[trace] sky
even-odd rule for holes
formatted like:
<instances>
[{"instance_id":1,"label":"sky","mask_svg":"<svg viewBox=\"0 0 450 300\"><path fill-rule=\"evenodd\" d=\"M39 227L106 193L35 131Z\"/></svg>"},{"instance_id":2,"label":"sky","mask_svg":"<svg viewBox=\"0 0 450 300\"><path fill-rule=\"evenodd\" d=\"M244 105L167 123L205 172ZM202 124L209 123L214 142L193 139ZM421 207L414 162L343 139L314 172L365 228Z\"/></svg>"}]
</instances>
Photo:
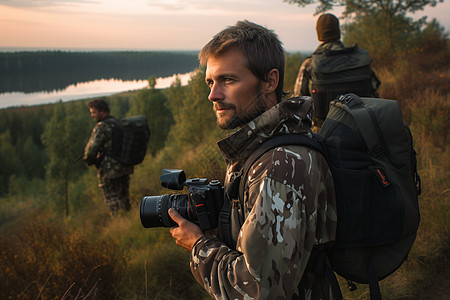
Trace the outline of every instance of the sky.
<instances>
[{"instance_id":1,"label":"sky","mask_svg":"<svg viewBox=\"0 0 450 300\"><path fill-rule=\"evenodd\" d=\"M228 0L224 1L198 0L0 0L0 51L6 48L19 49L24 48L74 50L198 50L211 39L214 34L240 20L249 20L275 30L287 51L312 51L317 45L315 26L317 16L313 16L316 5L309 5L303 8L286 3L281 0ZM426 15L430 21L435 17L449 32L450 26L450 0L428 8L412 17L416 18ZM329 11L340 16L342 8Z\"/></svg>"}]
</instances>

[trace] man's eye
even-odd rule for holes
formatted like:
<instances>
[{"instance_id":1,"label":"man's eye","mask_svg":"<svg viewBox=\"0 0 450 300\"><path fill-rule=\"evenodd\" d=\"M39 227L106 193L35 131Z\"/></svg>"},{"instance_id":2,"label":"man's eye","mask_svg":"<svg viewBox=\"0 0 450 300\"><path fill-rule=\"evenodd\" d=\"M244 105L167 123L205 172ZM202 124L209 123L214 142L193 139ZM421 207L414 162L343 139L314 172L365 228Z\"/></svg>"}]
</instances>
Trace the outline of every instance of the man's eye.
<instances>
[{"instance_id":1,"label":"man's eye","mask_svg":"<svg viewBox=\"0 0 450 300\"><path fill-rule=\"evenodd\" d=\"M230 83L234 81L232 78L224 78L224 82L226 83Z\"/></svg>"}]
</instances>

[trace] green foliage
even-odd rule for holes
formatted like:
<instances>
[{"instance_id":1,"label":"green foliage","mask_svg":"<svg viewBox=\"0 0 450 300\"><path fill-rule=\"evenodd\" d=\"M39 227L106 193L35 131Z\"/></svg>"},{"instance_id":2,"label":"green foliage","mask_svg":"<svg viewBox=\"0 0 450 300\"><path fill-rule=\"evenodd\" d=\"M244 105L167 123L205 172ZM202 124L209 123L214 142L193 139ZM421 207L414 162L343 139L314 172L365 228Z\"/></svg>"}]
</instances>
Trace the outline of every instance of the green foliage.
<instances>
[{"instance_id":1,"label":"green foliage","mask_svg":"<svg viewBox=\"0 0 450 300\"><path fill-rule=\"evenodd\" d=\"M34 107L30 108L6 109L0 111L0 164L3 168L0 168L0 196L8 194L8 183L10 175L23 176L29 179L36 178L44 179L45 175L45 171L44 167L47 160L47 157L40 139L43 130L44 120L48 117L50 109L41 107Z\"/></svg>"},{"instance_id":2,"label":"green foliage","mask_svg":"<svg viewBox=\"0 0 450 300\"><path fill-rule=\"evenodd\" d=\"M177 151L185 151L200 144L209 135L211 127L215 122L215 116L213 111L211 102L208 101L209 89L204 80L205 72L203 69L199 69L192 76L187 86L183 88L179 80L174 83L168 90L168 98L170 99L168 106L172 112L175 123L169 134L169 139L171 142L171 146L178 149Z\"/></svg>"},{"instance_id":3,"label":"green foliage","mask_svg":"<svg viewBox=\"0 0 450 300\"><path fill-rule=\"evenodd\" d=\"M417 63L421 65L426 64L429 66L439 66L435 60L435 58L439 59L446 54L448 35L438 21L434 19L429 23L425 23L424 20L415 21L411 18L401 15L394 15L390 20L389 24L385 22L385 15L381 12L376 12L369 14L356 17L352 23L342 26L344 33L344 42L348 45L356 43L361 47L369 51L377 66L394 66L398 60L398 55L414 52L420 52L420 56L424 52L431 55L426 59L417 59ZM389 33L388 38L385 33Z\"/></svg>"},{"instance_id":4,"label":"green foliage","mask_svg":"<svg viewBox=\"0 0 450 300\"><path fill-rule=\"evenodd\" d=\"M413 34L419 32L420 24L403 15L394 15L389 18L389 22L386 22L386 17L383 12L380 11L369 14L355 17L355 21L347 25L341 26L344 33L344 43L348 45L357 44L362 48L368 51L375 60L383 62L387 64L391 63L394 59L395 54L400 51L411 47L411 41Z\"/></svg>"},{"instance_id":5,"label":"green foliage","mask_svg":"<svg viewBox=\"0 0 450 300\"><path fill-rule=\"evenodd\" d=\"M154 88L156 81L155 77L150 77L148 80L150 86L139 91L131 105L128 115L145 115L147 118L150 131L150 138L148 148L148 153L154 155L164 147L165 141L171 126L173 123L173 119L172 114L168 107L168 99L161 90Z\"/></svg>"},{"instance_id":6,"label":"green foliage","mask_svg":"<svg viewBox=\"0 0 450 300\"><path fill-rule=\"evenodd\" d=\"M24 174L25 170L22 163L16 153L15 150L10 132L3 132L0 136L0 164L2 167L0 171L0 195L6 194L8 190L8 185L9 177L13 174L21 175Z\"/></svg>"},{"instance_id":7,"label":"green foliage","mask_svg":"<svg viewBox=\"0 0 450 300\"><path fill-rule=\"evenodd\" d=\"M304 56L300 53L296 52L298 53L287 53L286 56L285 70L284 83L284 91L287 92L292 93L294 88L294 86L298 73L300 67L303 61L306 56Z\"/></svg>"},{"instance_id":8,"label":"green foliage","mask_svg":"<svg viewBox=\"0 0 450 300\"><path fill-rule=\"evenodd\" d=\"M317 0L319 1L313 0L283 0L283 2L286 2L290 4L295 4L301 7L303 7L307 5L313 4L316 2L319 4L317 8L315 13L318 14L325 11L332 9L333 5L340 5L340 4L336 2L341 2L343 1L327 0Z\"/></svg>"},{"instance_id":9,"label":"green foliage","mask_svg":"<svg viewBox=\"0 0 450 300\"><path fill-rule=\"evenodd\" d=\"M438 3L444 2L444 0L389 0L385 1L371 0L362 1L360 0L282 0L290 4L296 4L301 7L316 3L318 4L315 14L323 13L330 10L335 6L345 6L345 10L344 15L364 13L370 14L381 9L392 15L397 14L403 14L407 12L414 12L419 10L423 10L424 7L429 5L434 6Z\"/></svg>"},{"instance_id":10,"label":"green foliage","mask_svg":"<svg viewBox=\"0 0 450 300\"><path fill-rule=\"evenodd\" d=\"M415 46L414 40L414 36L419 34L421 29L426 22L426 17L416 20L406 16L407 13L413 13L417 11L422 10L427 6L434 6L444 1L442 0L390 0L384 1L370 0L366 1L354 0L283 0L291 4L297 4L302 7L309 4L318 3L316 14L322 13L332 9L335 6L344 6L343 18L349 21L342 28L345 44L350 45L356 42L360 47L369 51L377 64L382 63L385 65L391 64L395 58L395 54L401 51L410 49Z\"/></svg>"},{"instance_id":11,"label":"green foliage","mask_svg":"<svg viewBox=\"0 0 450 300\"><path fill-rule=\"evenodd\" d=\"M70 182L80 175L84 168L82 164L74 164L74 159L79 156L83 148L83 141L87 141L85 137L88 130L84 115L85 111L84 107L75 103L64 104L61 102L56 105L52 116L46 126L41 139L46 147L49 158L49 162L46 166L47 174L47 186L50 199L56 204L56 207L59 211L63 205L66 216L69 216L69 188Z\"/></svg>"},{"instance_id":12,"label":"green foliage","mask_svg":"<svg viewBox=\"0 0 450 300\"><path fill-rule=\"evenodd\" d=\"M114 116L118 118L122 118L123 117L127 114L130 109L130 96L124 95L118 94L120 95L114 95L107 97L109 103L110 113ZM86 112L89 112L88 105L88 101L86 101Z\"/></svg>"}]
</instances>

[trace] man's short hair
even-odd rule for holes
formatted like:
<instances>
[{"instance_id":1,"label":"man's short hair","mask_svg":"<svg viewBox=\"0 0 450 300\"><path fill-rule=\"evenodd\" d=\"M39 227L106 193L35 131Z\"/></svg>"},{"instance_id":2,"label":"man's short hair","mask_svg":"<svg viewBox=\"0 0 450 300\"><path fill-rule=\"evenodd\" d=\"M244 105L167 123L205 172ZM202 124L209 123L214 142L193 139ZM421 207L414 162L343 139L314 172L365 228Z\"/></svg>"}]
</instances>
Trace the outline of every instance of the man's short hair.
<instances>
[{"instance_id":1,"label":"man's short hair","mask_svg":"<svg viewBox=\"0 0 450 300\"><path fill-rule=\"evenodd\" d=\"M96 109L99 111L107 112L108 113L110 112L109 107L106 101L102 99L94 99L96 100L92 100L89 104L89 107L92 108Z\"/></svg>"},{"instance_id":2,"label":"man's short hair","mask_svg":"<svg viewBox=\"0 0 450 300\"><path fill-rule=\"evenodd\" d=\"M279 70L279 82L275 92L279 103L284 94L283 85L285 62L285 55L282 43L274 32L264 27L246 20L239 21L234 25L223 30L214 36L212 40L205 45L199 54L199 60L201 65L206 65L209 58L223 55L227 51L232 47L236 47L242 51L248 62L248 67L253 74L262 81L266 81L270 70L275 69Z\"/></svg>"}]
</instances>

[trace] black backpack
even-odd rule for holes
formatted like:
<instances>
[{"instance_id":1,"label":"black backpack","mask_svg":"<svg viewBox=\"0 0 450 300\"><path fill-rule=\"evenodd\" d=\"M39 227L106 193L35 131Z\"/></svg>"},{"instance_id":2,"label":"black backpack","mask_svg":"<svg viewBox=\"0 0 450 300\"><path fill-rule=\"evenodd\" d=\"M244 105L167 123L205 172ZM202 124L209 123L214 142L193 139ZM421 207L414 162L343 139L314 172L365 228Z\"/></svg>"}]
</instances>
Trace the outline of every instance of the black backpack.
<instances>
[{"instance_id":1,"label":"black backpack","mask_svg":"<svg viewBox=\"0 0 450 300\"><path fill-rule=\"evenodd\" d=\"M372 81L374 77L379 87L380 82L372 70L371 65L372 60L368 52L355 46L346 48L339 50L319 49L311 55L311 97L313 98L315 110L314 114L317 119L324 120L328 112L329 103L341 94L354 93L362 97L376 97Z\"/></svg>"},{"instance_id":2,"label":"black backpack","mask_svg":"<svg viewBox=\"0 0 450 300\"><path fill-rule=\"evenodd\" d=\"M382 299L378 282L391 274L401 266L406 259L415 240L419 222L418 196L421 192L420 178L417 172L416 157L411 134L407 125L403 123L399 106L397 101L374 98L361 98L353 94L346 94L331 102L330 110L319 134L310 136L293 134L276 136L263 143L247 160L242 169L242 176L239 180L238 195L242 205L244 195L245 179L253 163L266 152L279 146L288 145L303 145L320 152L326 158L333 176L336 196L338 223L335 243L330 249L314 249L307 267L308 272L314 272L328 277L332 285L334 295L339 299L342 295L333 271L349 280L349 287L354 286L351 281L369 284L371 299ZM226 235L230 233L225 230L223 238L228 245L230 240ZM223 221L227 211L226 205L221 217ZM227 227L224 220L220 228Z\"/></svg>"},{"instance_id":3,"label":"black backpack","mask_svg":"<svg viewBox=\"0 0 450 300\"><path fill-rule=\"evenodd\" d=\"M131 117L121 119L111 118L104 120L112 126L112 146L110 151L106 154L124 165L135 165L142 162L146 154L148 141L149 141L150 133L148 126L147 120L145 116L135 116Z\"/></svg>"}]
</instances>

